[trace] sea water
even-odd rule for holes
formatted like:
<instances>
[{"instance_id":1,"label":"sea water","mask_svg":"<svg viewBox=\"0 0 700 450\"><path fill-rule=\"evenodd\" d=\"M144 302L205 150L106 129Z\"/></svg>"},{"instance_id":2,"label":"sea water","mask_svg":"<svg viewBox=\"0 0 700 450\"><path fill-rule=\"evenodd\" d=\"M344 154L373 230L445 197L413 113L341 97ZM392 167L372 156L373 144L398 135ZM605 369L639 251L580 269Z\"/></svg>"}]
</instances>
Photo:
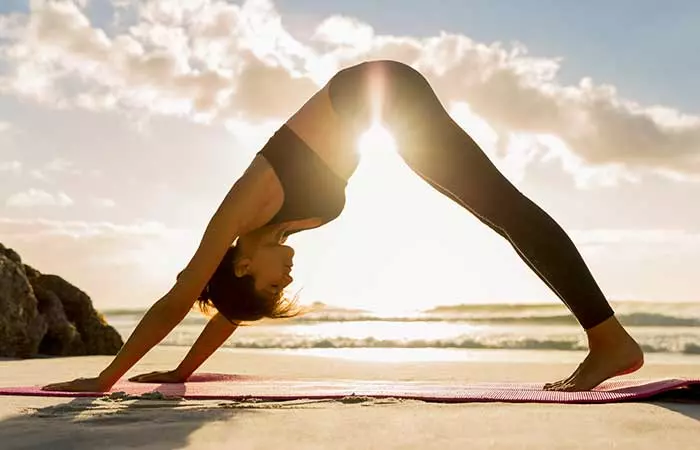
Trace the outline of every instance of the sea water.
<instances>
[{"instance_id":1,"label":"sea water","mask_svg":"<svg viewBox=\"0 0 700 450\"><path fill-rule=\"evenodd\" d=\"M387 361L519 360L574 361L580 359L579 352L587 349L586 335L574 317L562 304L492 304L448 306L398 314L375 313L316 304L314 311L293 319L257 322L249 326L242 326L223 344L222 348L261 349L366 360ZM613 302L618 319L641 345L649 360L661 360L674 363L700 364L700 303L643 302ZM160 344L172 346L191 346L205 327L207 318L193 311ZM113 311L104 311L106 319L126 340L146 311Z\"/></svg>"}]
</instances>

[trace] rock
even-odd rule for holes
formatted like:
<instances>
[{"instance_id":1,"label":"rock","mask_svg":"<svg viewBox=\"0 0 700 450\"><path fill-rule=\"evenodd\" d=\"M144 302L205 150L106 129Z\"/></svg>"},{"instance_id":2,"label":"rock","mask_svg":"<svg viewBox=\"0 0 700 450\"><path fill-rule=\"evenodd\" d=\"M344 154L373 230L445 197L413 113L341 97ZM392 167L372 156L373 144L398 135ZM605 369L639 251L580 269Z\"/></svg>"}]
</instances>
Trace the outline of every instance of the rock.
<instances>
[{"instance_id":1,"label":"rock","mask_svg":"<svg viewBox=\"0 0 700 450\"><path fill-rule=\"evenodd\" d=\"M44 288L39 285L34 285L34 292L38 302L38 309L40 314L44 317L47 324L47 330L39 346L38 353L53 355L85 355L87 352L81 336L74 324L69 321L66 315L60 298L53 292Z\"/></svg>"},{"instance_id":2,"label":"rock","mask_svg":"<svg viewBox=\"0 0 700 450\"><path fill-rule=\"evenodd\" d=\"M32 284L39 289L53 293L60 299L66 319L79 331L86 354L94 355L98 354L103 355L116 354L123 344L122 339L115 329L107 324L103 316L96 311L92 305L92 301L87 294L58 276L41 274Z\"/></svg>"},{"instance_id":3,"label":"rock","mask_svg":"<svg viewBox=\"0 0 700 450\"><path fill-rule=\"evenodd\" d=\"M30 266L22 263L20 256L13 250L0 245L0 356L18 357L24 358L39 354L62 356L93 355L97 354L108 355L116 354L123 344L121 337L115 329L107 324L104 317L95 310L88 295L59 276L43 274Z\"/></svg>"},{"instance_id":4,"label":"rock","mask_svg":"<svg viewBox=\"0 0 700 450\"><path fill-rule=\"evenodd\" d=\"M0 356L24 358L32 356L38 352L39 345L47 329L46 321L38 314L37 300L33 294L33 290L21 266L13 257L13 253L7 252L4 248L0 250Z\"/></svg>"},{"instance_id":5,"label":"rock","mask_svg":"<svg viewBox=\"0 0 700 450\"><path fill-rule=\"evenodd\" d=\"M38 270L37 270L26 264L23 264L25 274L30 281L35 279L42 275L41 274Z\"/></svg>"},{"instance_id":6,"label":"rock","mask_svg":"<svg viewBox=\"0 0 700 450\"><path fill-rule=\"evenodd\" d=\"M0 242L0 254L3 254L12 261L19 265L23 264L22 263L20 256L12 249L4 247Z\"/></svg>"}]
</instances>

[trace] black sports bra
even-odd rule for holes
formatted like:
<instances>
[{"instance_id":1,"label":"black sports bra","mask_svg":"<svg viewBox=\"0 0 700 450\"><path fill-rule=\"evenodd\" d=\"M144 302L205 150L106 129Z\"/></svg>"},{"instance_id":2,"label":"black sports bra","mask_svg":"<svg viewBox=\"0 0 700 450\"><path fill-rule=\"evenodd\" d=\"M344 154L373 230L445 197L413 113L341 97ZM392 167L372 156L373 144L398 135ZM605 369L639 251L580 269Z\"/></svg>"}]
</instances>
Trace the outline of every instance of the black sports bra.
<instances>
[{"instance_id":1,"label":"black sports bra","mask_svg":"<svg viewBox=\"0 0 700 450\"><path fill-rule=\"evenodd\" d=\"M338 217L345 207L345 190L347 181L334 173L320 157L299 137L287 126L287 125L283 125L257 154L264 156L275 172L282 186L284 193L284 200L280 209L268 223L268 225L313 218L318 218L323 221L319 226L327 223ZM294 230L284 234L289 235L303 230Z\"/></svg>"}]
</instances>

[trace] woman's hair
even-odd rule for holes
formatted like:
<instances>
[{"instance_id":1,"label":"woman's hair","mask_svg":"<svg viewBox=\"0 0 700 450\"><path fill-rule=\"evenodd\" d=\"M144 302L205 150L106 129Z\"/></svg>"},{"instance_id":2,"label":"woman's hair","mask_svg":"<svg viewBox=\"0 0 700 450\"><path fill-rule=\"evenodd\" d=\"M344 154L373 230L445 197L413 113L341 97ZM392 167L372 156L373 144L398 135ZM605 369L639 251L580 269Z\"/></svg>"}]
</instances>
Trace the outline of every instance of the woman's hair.
<instances>
[{"instance_id":1,"label":"woman's hair","mask_svg":"<svg viewBox=\"0 0 700 450\"><path fill-rule=\"evenodd\" d=\"M215 309L230 321L234 323L254 321L264 318L289 318L297 316L303 312L296 302L296 298L291 300L281 294L272 297L263 295L256 291L254 277L250 275L236 276L234 272L234 265L240 250L235 243L227 251L219 265L207 284L197 299L198 306L201 312L208 316L213 315L211 309Z\"/></svg>"}]
</instances>

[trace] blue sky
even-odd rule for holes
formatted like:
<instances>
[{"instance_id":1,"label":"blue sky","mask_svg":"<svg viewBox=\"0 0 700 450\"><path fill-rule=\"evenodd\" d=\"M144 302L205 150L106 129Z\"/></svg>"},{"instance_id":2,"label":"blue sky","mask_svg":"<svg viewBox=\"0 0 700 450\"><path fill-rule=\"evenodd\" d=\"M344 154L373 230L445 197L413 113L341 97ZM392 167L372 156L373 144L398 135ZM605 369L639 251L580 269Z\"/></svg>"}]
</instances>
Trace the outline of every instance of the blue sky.
<instances>
[{"instance_id":1,"label":"blue sky","mask_svg":"<svg viewBox=\"0 0 700 450\"><path fill-rule=\"evenodd\" d=\"M696 80L700 78L700 3L639 1L397 1L249 0L226 4L211 0L191 0L198 8L187 9L184 2L104 0L30 3L12 0L0 4L0 242L14 248L39 270L61 274L91 294L104 307L142 307L170 288L175 275L189 260L214 209L273 131L339 68L372 58L395 58L424 71L448 110L511 181L546 210L569 232L610 299L697 300L695 281L700 260L700 98ZM558 301L522 263L507 243L458 206L425 185L403 165L397 153L368 150L349 186L347 208L337 222L290 238L296 249L295 283L306 300L356 307L393 304L385 299L400 298L404 306L429 307L439 304L493 301ZM512 53L513 41L527 48L527 56ZM548 76L552 67L559 67L557 78Z\"/></svg>"},{"instance_id":2,"label":"blue sky","mask_svg":"<svg viewBox=\"0 0 700 450\"><path fill-rule=\"evenodd\" d=\"M676 0L666 3L655 0L590 0L585 2L568 0L431 0L362 0L344 1L322 0L279 0L275 3L287 22L300 15L323 18L333 14L342 14L360 18L381 33L428 37L440 31L461 33L483 42L523 42L533 54L562 58L566 61L560 73L562 80L571 83L587 75L599 82L615 84L623 95L646 103L674 105L691 114L700 114L700 90L696 88L700 73L700 2L689 0ZM95 23L107 25L113 9L109 0L91 0L88 8ZM0 4L0 13L28 10L28 2L24 0L6 0Z\"/></svg>"},{"instance_id":3,"label":"blue sky","mask_svg":"<svg viewBox=\"0 0 700 450\"><path fill-rule=\"evenodd\" d=\"M311 15L321 17L333 14L343 14L362 18L380 33L429 36L441 31L464 34L476 40L486 42L500 41L506 43L516 41L524 43L532 54L565 58L560 77L566 82L575 82L583 76L590 76L597 81L616 85L622 94L642 102L674 105L689 113L700 113L700 91L697 87L700 71L700 2L689 0L677 0L665 3L654 0L593 0L585 1L559 0L437 0L433 1L411 0L384 0L380 2L369 0L338 1L313 0L281 0L276 3L283 13Z\"/></svg>"}]
</instances>

